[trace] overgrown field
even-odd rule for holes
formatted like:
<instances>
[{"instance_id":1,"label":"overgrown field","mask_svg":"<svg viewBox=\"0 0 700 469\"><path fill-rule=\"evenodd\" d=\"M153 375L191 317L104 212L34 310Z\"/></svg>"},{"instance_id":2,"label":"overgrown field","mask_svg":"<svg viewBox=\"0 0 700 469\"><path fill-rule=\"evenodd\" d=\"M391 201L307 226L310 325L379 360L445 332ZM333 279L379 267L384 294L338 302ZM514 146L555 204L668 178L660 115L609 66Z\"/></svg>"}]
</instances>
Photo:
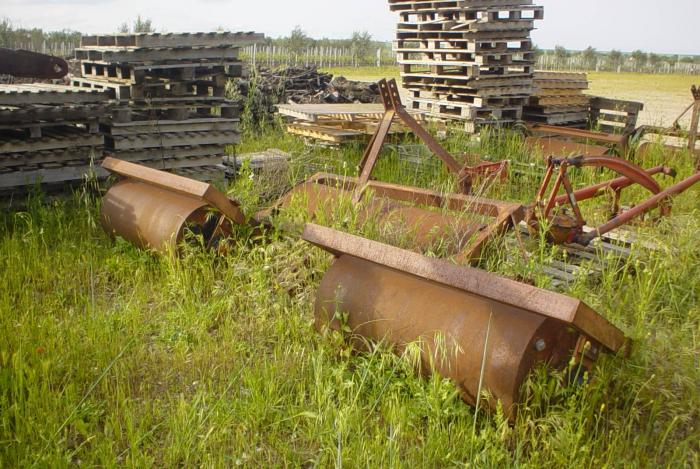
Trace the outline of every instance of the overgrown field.
<instances>
[{"instance_id":1,"label":"overgrown field","mask_svg":"<svg viewBox=\"0 0 700 469\"><path fill-rule=\"evenodd\" d=\"M122 241L111 242L98 225L99 199L87 188L70 199L44 203L35 196L24 211L0 215L0 467L126 466L139 467L300 467L696 467L700 466L700 244L698 240L700 186L675 199L673 216L658 223L630 227L646 244L635 247L628 262L608 259L599 275L579 278L563 291L586 301L636 341L630 358L605 357L588 385L566 385L563 374L534 373L523 391L525 402L512 426L500 412L478 412L461 402L453 384L437 376L425 381L415 375L411 356L396 357L383 345L368 353L353 353L340 336L319 334L312 328L314 292L331 258L288 233L274 230L266 239L254 239L242 231L228 257L217 257L193 246L177 261L142 252ZM342 150L311 149L273 129L258 135L247 135L240 152L277 146L295 154L289 171L268 175L243 174L229 189L249 214L266 205L271 197L317 168L351 174L362 153L361 145ZM455 154L469 150L531 166L527 172L513 173L505 186L480 188L483 195L525 202L532 200L542 169L539 157L528 154L517 135L487 135L475 142L455 133L445 143ZM541 269L559 250L543 243L530 243L526 259L515 244L505 239L493 242L481 267L549 287ZM419 170L399 160L393 148L386 149L377 174L381 179L449 190L451 180L438 165ZM684 177L693 171L690 156L670 156L659 151L650 153L642 164L669 163ZM305 217L299 212L282 212L277 219L298 228ZM608 200L604 196L586 210L589 218L599 219ZM611 176L586 172L575 180L580 184ZM646 195L631 189L622 201L628 206ZM340 213L330 224L347 227L347 213Z\"/></svg>"}]
</instances>

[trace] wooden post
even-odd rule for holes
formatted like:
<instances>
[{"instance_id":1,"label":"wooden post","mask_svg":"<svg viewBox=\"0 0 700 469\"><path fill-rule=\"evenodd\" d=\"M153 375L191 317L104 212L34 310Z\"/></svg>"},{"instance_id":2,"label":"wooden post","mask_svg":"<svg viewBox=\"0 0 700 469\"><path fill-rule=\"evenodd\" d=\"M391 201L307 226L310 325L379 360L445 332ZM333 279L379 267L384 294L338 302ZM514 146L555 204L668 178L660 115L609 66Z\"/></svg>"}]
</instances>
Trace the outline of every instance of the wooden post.
<instances>
[{"instance_id":1,"label":"wooden post","mask_svg":"<svg viewBox=\"0 0 700 469\"><path fill-rule=\"evenodd\" d=\"M692 154L695 154L696 148L696 144L698 133L698 129L700 122L700 88L693 85L691 90L694 100L693 112L692 114L688 138L688 147ZM700 155L697 159L696 169L700 172Z\"/></svg>"}]
</instances>

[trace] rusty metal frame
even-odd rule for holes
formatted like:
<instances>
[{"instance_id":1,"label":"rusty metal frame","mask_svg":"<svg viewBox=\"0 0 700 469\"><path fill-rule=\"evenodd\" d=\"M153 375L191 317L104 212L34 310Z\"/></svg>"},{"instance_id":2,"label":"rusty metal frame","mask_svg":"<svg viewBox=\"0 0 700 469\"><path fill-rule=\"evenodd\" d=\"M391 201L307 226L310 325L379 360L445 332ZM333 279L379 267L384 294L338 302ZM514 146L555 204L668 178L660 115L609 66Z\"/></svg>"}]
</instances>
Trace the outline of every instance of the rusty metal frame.
<instances>
[{"instance_id":1,"label":"rusty metal frame","mask_svg":"<svg viewBox=\"0 0 700 469\"><path fill-rule=\"evenodd\" d=\"M554 136L595 142L607 145L612 145L618 148L620 153L624 153L627 149L630 137L629 133L621 134L614 134L575 128L554 126L542 124L528 124L527 127L531 133L541 136Z\"/></svg>"},{"instance_id":2,"label":"rusty metal frame","mask_svg":"<svg viewBox=\"0 0 700 469\"><path fill-rule=\"evenodd\" d=\"M376 131L372 137L359 164L359 188L363 187L370 179L382 147L385 142L393 122L397 118L427 145L426 146L441 160L448 170L458 177L458 185L462 193L469 194L472 187L472 175L492 174L493 171L485 170L483 166L471 167L461 165L429 132L424 129L406 109L401 100L400 93L395 79L388 80L382 79L378 83L381 98L385 108L385 112ZM497 170L503 170L502 163L489 163L489 165L501 165ZM359 201L359 192L354 198Z\"/></svg>"},{"instance_id":3,"label":"rusty metal frame","mask_svg":"<svg viewBox=\"0 0 700 469\"><path fill-rule=\"evenodd\" d=\"M665 190L651 177L659 173L674 177L676 172L667 167L659 166L646 170L633 163L620 158L610 157L578 157L570 158L549 158L547 171L528 215L528 222L531 228L537 228L540 219L548 220L553 223L549 234L552 241L558 243L575 243L587 245L595 239L658 207L662 216L667 216L671 210L669 198L686 190L700 180L700 175L697 174ZM610 220L588 233L583 233L586 223L580 211L579 202L599 196L609 190L615 194L614 209ZM568 176L568 168L573 166L578 168L585 167L607 168L621 174L620 178L574 191ZM622 189L635 184L642 186L652 194L651 198L624 212L620 212L620 198ZM555 220L552 213L555 208L569 203L574 212L573 220L560 217ZM557 178L552 186L551 182L557 167ZM559 195L562 185L566 194ZM545 194L549 188L551 194L545 199Z\"/></svg>"},{"instance_id":4,"label":"rusty metal frame","mask_svg":"<svg viewBox=\"0 0 700 469\"><path fill-rule=\"evenodd\" d=\"M473 262L479 259L486 242L518 224L525 217L525 208L520 204L461 194L447 194L430 190L376 181L369 181L363 185L359 178L341 176L327 173L317 173L284 196L271 208L256 215L256 219L263 219L283 207L298 190L311 185L324 186L341 190L353 198L359 194L359 202L369 193L374 198L404 203L416 207L421 206L439 208L459 213L471 213L490 218L491 221L480 229L477 235L458 253L454 256L454 260L460 262Z\"/></svg>"}]
</instances>

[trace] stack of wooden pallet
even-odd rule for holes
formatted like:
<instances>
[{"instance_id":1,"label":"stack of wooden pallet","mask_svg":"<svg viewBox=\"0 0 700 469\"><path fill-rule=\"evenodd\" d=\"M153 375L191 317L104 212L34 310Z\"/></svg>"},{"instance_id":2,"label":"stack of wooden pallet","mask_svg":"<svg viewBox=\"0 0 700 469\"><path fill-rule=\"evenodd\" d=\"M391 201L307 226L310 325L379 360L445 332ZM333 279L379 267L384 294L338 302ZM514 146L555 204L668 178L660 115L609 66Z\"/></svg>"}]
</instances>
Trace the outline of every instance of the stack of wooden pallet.
<instances>
[{"instance_id":1,"label":"stack of wooden pallet","mask_svg":"<svg viewBox=\"0 0 700 469\"><path fill-rule=\"evenodd\" d=\"M524 119L531 122L545 123L552 125L563 125L577 127L587 127L589 117L590 97L582 93L588 89L587 74L581 73L536 71L534 77L535 92L524 110Z\"/></svg>"},{"instance_id":2,"label":"stack of wooden pallet","mask_svg":"<svg viewBox=\"0 0 700 469\"><path fill-rule=\"evenodd\" d=\"M535 60L530 34L536 20L543 19L543 8L532 4L532 0L448 0L437 2L421 0L389 0L391 10L400 13L395 49L398 56L404 88L411 92L411 107L442 118L463 120L477 125L482 123L497 124L517 122L522 118L522 110L533 91L532 76Z\"/></svg>"},{"instance_id":3,"label":"stack of wooden pallet","mask_svg":"<svg viewBox=\"0 0 700 469\"><path fill-rule=\"evenodd\" d=\"M356 140L367 139L374 134L385 112L384 106L380 104L358 104L290 104L277 106L279 114L286 117L289 121L286 128L288 133L318 142L335 145ZM396 121L392 125L390 134L406 133L407 129L400 123Z\"/></svg>"},{"instance_id":4,"label":"stack of wooden pallet","mask_svg":"<svg viewBox=\"0 0 700 469\"><path fill-rule=\"evenodd\" d=\"M26 84L22 85L0 85L0 194L22 192L37 184L64 184L70 181L79 181L92 172L93 165L102 159L104 138L99 131L99 120L107 114L109 97L107 92L94 90L78 90L68 86L44 84Z\"/></svg>"},{"instance_id":5,"label":"stack of wooden pallet","mask_svg":"<svg viewBox=\"0 0 700 469\"><path fill-rule=\"evenodd\" d=\"M81 60L81 78L72 78L72 85L84 88L109 91L117 103L104 128L106 134L106 151L120 158L202 179L214 179L222 174L220 164L227 151L227 146L239 142L239 104L226 98L227 79L241 76L242 66L239 57L239 48L262 39L262 34L248 33L184 33L180 34L133 34L94 36L83 36L80 49L76 49L76 58Z\"/></svg>"}]
</instances>

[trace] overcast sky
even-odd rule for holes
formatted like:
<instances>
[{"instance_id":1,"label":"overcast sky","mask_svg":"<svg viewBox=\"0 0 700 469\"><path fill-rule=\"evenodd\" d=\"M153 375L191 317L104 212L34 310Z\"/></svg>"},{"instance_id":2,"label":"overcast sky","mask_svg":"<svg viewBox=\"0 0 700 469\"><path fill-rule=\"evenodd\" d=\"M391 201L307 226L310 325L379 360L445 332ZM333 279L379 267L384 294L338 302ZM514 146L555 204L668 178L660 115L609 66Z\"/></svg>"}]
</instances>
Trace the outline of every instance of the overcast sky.
<instances>
[{"instance_id":1,"label":"overcast sky","mask_svg":"<svg viewBox=\"0 0 700 469\"><path fill-rule=\"evenodd\" d=\"M348 38L354 30L366 30L379 40L392 40L396 18L385 0L110 0L0 0L0 16L6 16L17 25L27 27L35 26L50 30L67 28L92 33L114 32L121 23L132 20L139 14L152 19L159 32L207 31L222 27L228 30L252 30L276 37L285 35L298 24L312 37ZM538 30L533 33L536 43L545 49L560 44L570 49L582 49L590 45L600 50L620 49L624 51L639 49L661 53L700 54L700 0L588 0L584 1L558 0L539 0L545 7L545 20L538 23Z\"/></svg>"}]
</instances>

